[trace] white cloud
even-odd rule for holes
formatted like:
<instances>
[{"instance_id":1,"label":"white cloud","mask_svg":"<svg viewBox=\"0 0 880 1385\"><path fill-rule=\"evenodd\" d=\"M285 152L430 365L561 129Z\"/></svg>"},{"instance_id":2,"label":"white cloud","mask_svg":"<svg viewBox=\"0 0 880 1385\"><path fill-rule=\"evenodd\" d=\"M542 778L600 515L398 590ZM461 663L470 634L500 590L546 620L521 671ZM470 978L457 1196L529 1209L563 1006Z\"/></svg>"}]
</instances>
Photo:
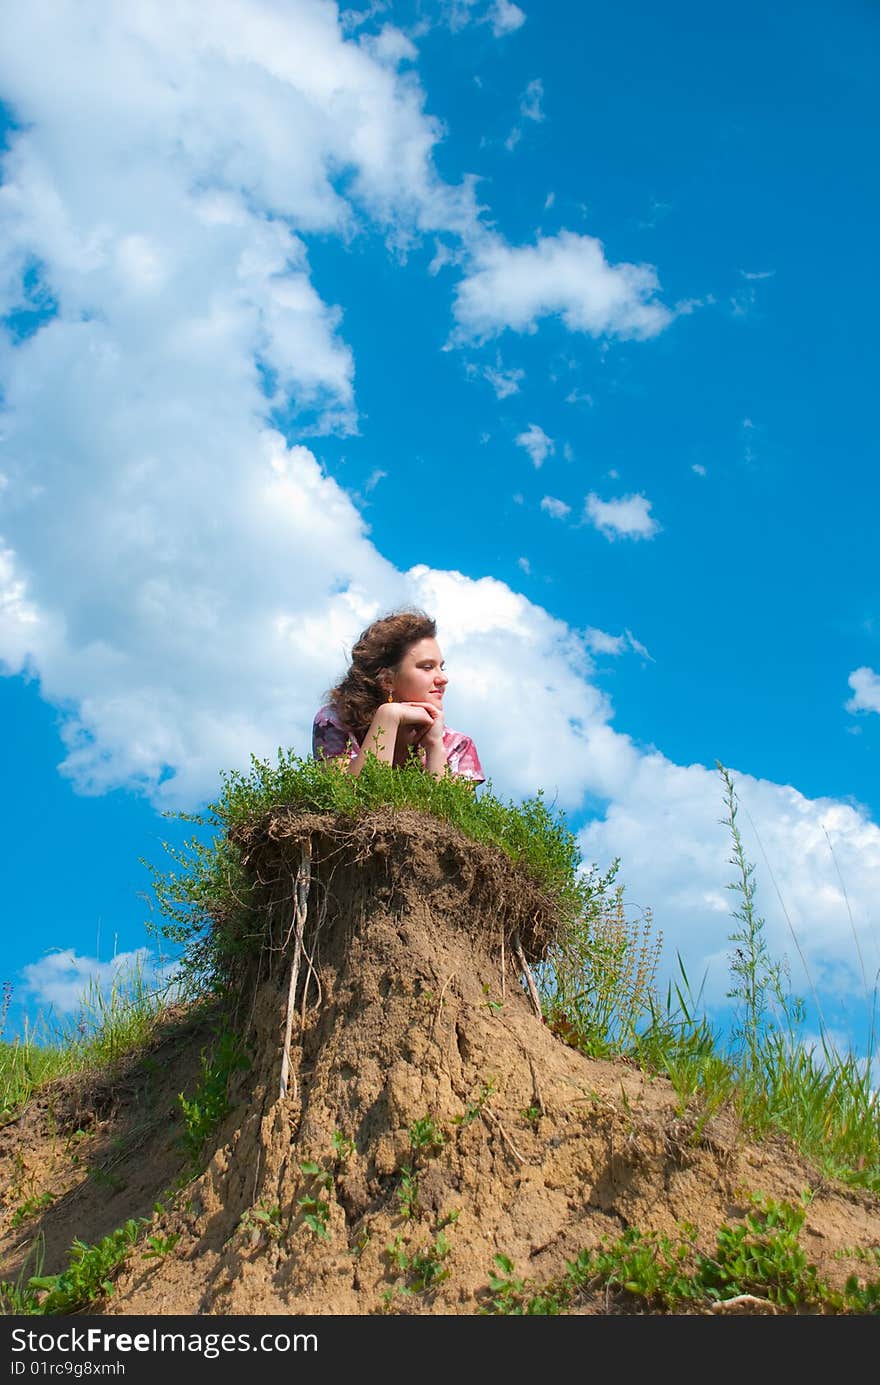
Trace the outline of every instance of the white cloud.
<instances>
[{"instance_id":1,"label":"white cloud","mask_svg":"<svg viewBox=\"0 0 880 1385\"><path fill-rule=\"evenodd\" d=\"M700 476L706 476L706 468L702 464L694 463L691 468L694 473Z\"/></svg>"},{"instance_id":2,"label":"white cloud","mask_svg":"<svg viewBox=\"0 0 880 1385\"><path fill-rule=\"evenodd\" d=\"M417 57L417 50L411 39L391 24L385 24L377 34L364 35L360 41L363 48L381 62L397 66L405 62L413 62Z\"/></svg>"},{"instance_id":3,"label":"white cloud","mask_svg":"<svg viewBox=\"0 0 880 1385\"><path fill-rule=\"evenodd\" d=\"M106 1005L114 993L121 999L142 988L148 990L164 988L167 984L171 968L157 964L148 949L142 948L132 952L117 954L111 961L101 962L96 958L79 955L72 949L54 951L39 960L24 967L21 973L24 995L43 1011L51 1011L60 1016L69 1016L83 1010L89 1019L99 1018L102 997Z\"/></svg>"},{"instance_id":4,"label":"white cloud","mask_svg":"<svg viewBox=\"0 0 880 1385\"><path fill-rule=\"evenodd\" d=\"M537 424L530 424L526 430L516 436L515 442L528 452L535 467L540 468L547 456L552 454L556 448L553 441Z\"/></svg>"},{"instance_id":5,"label":"white cloud","mask_svg":"<svg viewBox=\"0 0 880 1385\"><path fill-rule=\"evenodd\" d=\"M519 392L519 382L525 378L525 371L519 368L503 369L499 362L497 367L484 367L483 372L484 377L492 386L498 399L503 399Z\"/></svg>"},{"instance_id":6,"label":"white cloud","mask_svg":"<svg viewBox=\"0 0 880 1385\"><path fill-rule=\"evenodd\" d=\"M522 9L510 0L495 0L487 16L492 25L493 34L497 37L516 31L525 23L526 15Z\"/></svg>"},{"instance_id":7,"label":"white cloud","mask_svg":"<svg viewBox=\"0 0 880 1385\"><path fill-rule=\"evenodd\" d=\"M522 138L524 127L523 122L528 121L539 123L544 121L545 117L541 104L543 99L543 84L540 77L529 82L521 95L519 105L520 122L512 129L505 142L505 146L510 152L516 147Z\"/></svg>"},{"instance_id":8,"label":"white cloud","mask_svg":"<svg viewBox=\"0 0 880 1385\"><path fill-rule=\"evenodd\" d=\"M595 493L589 493L585 503L585 517L602 533L609 539L622 538L640 539L652 537L660 531L660 525L650 514L652 503L643 495L629 495L603 502Z\"/></svg>"},{"instance_id":9,"label":"white cloud","mask_svg":"<svg viewBox=\"0 0 880 1385\"><path fill-rule=\"evenodd\" d=\"M546 118L541 105L544 93L541 78L535 78L528 83L520 99L520 112L523 118L529 120L540 123Z\"/></svg>"},{"instance_id":10,"label":"white cloud","mask_svg":"<svg viewBox=\"0 0 880 1385\"><path fill-rule=\"evenodd\" d=\"M472 270L459 284L453 309L457 327L452 339L484 341L508 328L518 332L535 332L539 318L558 315L570 330L595 336L647 339L660 333L673 319L673 313L655 297L660 286L653 266L624 263L613 265L606 260L601 242L593 237L562 231L554 237L538 237L535 246L510 247L497 237L487 236L475 245Z\"/></svg>"},{"instance_id":11,"label":"white cloud","mask_svg":"<svg viewBox=\"0 0 880 1385\"><path fill-rule=\"evenodd\" d=\"M571 507L566 503L560 499L548 495L543 497L540 503L540 508L548 513L554 518L561 519L566 517L571 512Z\"/></svg>"},{"instance_id":12,"label":"white cloud","mask_svg":"<svg viewBox=\"0 0 880 1385\"><path fill-rule=\"evenodd\" d=\"M871 711L880 713L880 676L867 666L863 666L850 673L848 683L853 690L853 695L845 704L845 710L852 712Z\"/></svg>"},{"instance_id":13,"label":"white cloud","mask_svg":"<svg viewBox=\"0 0 880 1385\"><path fill-rule=\"evenodd\" d=\"M592 753L594 790L610 801L604 814L578 834L585 861L607 866L616 856L622 860L620 879L632 907L653 908L656 928L664 935L664 974L675 977L677 952L688 961L688 975L695 995L705 978L704 1001L721 1006L728 986L729 934L737 925L730 915L742 897L727 887L735 879L729 831L720 820L727 816L721 776L701 765L676 766L655 750L639 754L627 740L604 728ZM880 883L880 829L858 808L830 799L809 800L792 788L732 771L739 807L737 821L748 862L755 864L756 911L765 921L765 937L772 956L789 960L795 991L809 997L811 984L820 994L832 991L850 1002L851 1015L865 996L853 930L854 925L870 985L880 966L880 944L874 907ZM845 899L837 872L846 884Z\"/></svg>"},{"instance_id":14,"label":"white cloud","mask_svg":"<svg viewBox=\"0 0 880 1385\"><path fill-rule=\"evenodd\" d=\"M591 652L601 654L620 655L626 649L626 641L624 636L613 636L595 627L587 627L584 632L584 638Z\"/></svg>"},{"instance_id":15,"label":"white cloud","mask_svg":"<svg viewBox=\"0 0 880 1385\"><path fill-rule=\"evenodd\" d=\"M526 14L511 0L492 0L484 8L481 0L440 0L440 11L442 18L453 33L460 31L473 21L479 24L490 24L494 37L502 37L520 28L526 19ZM421 19L419 28L426 29L430 26L430 19Z\"/></svg>"},{"instance_id":16,"label":"white cloud","mask_svg":"<svg viewBox=\"0 0 880 1385\"><path fill-rule=\"evenodd\" d=\"M519 557L517 560L518 565L523 572L527 575L531 575L531 565L529 559L525 557Z\"/></svg>"},{"instance_id":17,"label":"white cloud","mask_svg":"<svg viewBox=\"0 0 880 1385\"><path fill-rule=\"evenodd\" d=\"M625 636L630 648L644 659L650 662L655 662L644 644L637 639L629 629L625 629Z\"/></svg>"},{"instance_id":18,"label":"white cloud","mask_svg":"<svg viewBox=\"0 0 880 1385\"><path fill-rule=\"evenodd\" d=\"M635 638L630 630L626 629L622 635L614 636L595 627L587 627L583 633L585 641L591 652L598 654L621 655L629 649L651 662L654 662L645 646Z\"/></svg>"}]
</instances>

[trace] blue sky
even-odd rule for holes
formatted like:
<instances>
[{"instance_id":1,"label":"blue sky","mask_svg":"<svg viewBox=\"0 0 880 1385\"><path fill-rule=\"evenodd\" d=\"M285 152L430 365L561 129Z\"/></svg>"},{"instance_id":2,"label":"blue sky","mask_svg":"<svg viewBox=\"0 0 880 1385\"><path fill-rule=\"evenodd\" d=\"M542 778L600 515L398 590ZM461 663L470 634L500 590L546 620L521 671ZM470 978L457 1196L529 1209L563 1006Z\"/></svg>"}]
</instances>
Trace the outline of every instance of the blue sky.
<instances>
[{"instance_id":1,"label":"blue sky","mask_svg":"<svg viewBox=\"0 0 880 1385\"><path fill-rule=\"evenodd\" d=\"M116 6L52 1L7 18L0 55L6 143L1 177L0 697L5 725L2 979L14 985L7 1034L45 1007L69 1014L85 981L147 946L148 861L175 830L161 812L204 805L226 771L284 745L306 753L312 715L366 622L413 601L435 613L449 672L448 721L473 735L496 791L516 799L543 787L577 830L586 862L617 857L632 910L652 909L669 974L679 954L723 1023L732 877L717 759L734 772L769 943L842 1043L864 1043L866 996L880 967L880 592L876 555L877 99L878 13L866 4L755 6L514 4L507 0L347 8L295 0Z\"/></svg>"}]
</instances>

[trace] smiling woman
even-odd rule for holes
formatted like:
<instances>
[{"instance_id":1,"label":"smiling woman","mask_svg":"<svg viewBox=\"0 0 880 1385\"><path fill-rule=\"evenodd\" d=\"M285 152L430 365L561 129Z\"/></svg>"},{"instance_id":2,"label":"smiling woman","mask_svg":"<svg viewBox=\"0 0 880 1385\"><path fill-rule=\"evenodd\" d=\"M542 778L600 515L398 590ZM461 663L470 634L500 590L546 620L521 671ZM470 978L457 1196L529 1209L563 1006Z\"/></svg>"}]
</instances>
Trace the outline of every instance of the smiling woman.
<instances>
[{"instance_id":1,"label":"smiling woman","mask_svg":"<svg viewBox=\"0 0 880 1385\"><path fill-rule=\"evenodd\" d=\"M353 646L351 664L343 680L327 694L327 701L314 718L312 744L314 758L340 759L352 775L359 775L367 754L372 752L381 760L399 767L407 762L413 748L426 771L440 778L448 771L476 785L486 780L472 739L447 727L442 706L448 678L436 636L436 621L420 610L404 610L391 613L367 626Z\"/></svg>"}]
</instances>

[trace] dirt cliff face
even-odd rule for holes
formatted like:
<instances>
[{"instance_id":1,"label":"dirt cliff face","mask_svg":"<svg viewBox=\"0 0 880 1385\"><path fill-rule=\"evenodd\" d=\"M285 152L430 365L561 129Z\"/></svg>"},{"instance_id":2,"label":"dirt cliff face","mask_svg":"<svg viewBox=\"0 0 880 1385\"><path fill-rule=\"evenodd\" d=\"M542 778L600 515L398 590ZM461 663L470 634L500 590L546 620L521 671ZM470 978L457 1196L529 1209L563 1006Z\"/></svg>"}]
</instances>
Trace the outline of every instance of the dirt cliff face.
<instances>
[{"instance_id":1,"label":"dirt cliff face","mask_svg":"<svg viewBox=\"0 0 880 1385\"><path fill-rule=\"evenodd\" d=\"M695 1225L697 1248L710 1251L720 1224L746 1216L755 1193L794 1203L812 1191L801 1243L825 1279L836 1287L861 1266L854 1253L880 1244L878 1200L828 1184L782 1144L745 1142L728 1114L701 1124L679 1111L671 1084L624 1062L592 1061L560 1042L536 1015L524 984L517 944L534 960L553 926L542 892L494 851L465 840L446 824L411 813L383 813L356 825L281 812L244 840L251 868L266 883L266 927L226 1018L245 1037L251 1064L231 1079L231 1109L206 1150L207 1167L157 1213L149 1234L177 1239L165 1255L135 1251L102 1311L115 1314L271 1314L476 1313L487 1303L496 1254L507 1256L519 1277L542 1283L560 1275L582 1249L617 1240L627 1227L673 1235L683 1220ZM14 1280L36 1231L46 1238L45 1274L60 1268L73 1236L92 1243L131 1216L146 1216L183 1168L179 1091L193 1092L212 1019L181 1027L113 1086L61 1084L0 1133L0 1182L7 1187L0 1278ZM580 1294L572 1312L644 1312L644 1306L604 1292ZM14 1207L49 1192L55 1200L24 1225L10 1227ZM297 897L304 928L297 947Z\"/></svg>"}]
</instances>

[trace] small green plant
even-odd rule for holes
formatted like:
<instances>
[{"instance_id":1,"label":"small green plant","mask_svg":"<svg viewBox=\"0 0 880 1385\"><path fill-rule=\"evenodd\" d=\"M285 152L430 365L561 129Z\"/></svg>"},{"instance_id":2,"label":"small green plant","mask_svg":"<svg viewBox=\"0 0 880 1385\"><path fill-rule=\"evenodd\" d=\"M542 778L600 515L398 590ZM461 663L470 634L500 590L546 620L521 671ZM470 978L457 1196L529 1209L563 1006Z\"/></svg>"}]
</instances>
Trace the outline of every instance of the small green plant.
<instances>
[{"instance_id":1,"label":"small green plant","mask_svg":"<svg viewBox=\"0 0 880 1385\"><path fill-rule=\"evenodd\" d=\"M873 1264L880 1265L880 1247L846 1247L836 1252L836 1258L850 1258Z\"/></svg>"},{"instance_id":2,"label":"small green plant","mask_svg":"<svg viewBox=\"0 0 880 1385\"><path fill-rule=\"evenodd\" d=\"M333 1134L332 1141L334 1151L338 1163L344 1165L355 1151L355 1145L353 1140L343 1135L339 1130L335 1130Z\"/></svg>"},{"instance_id":3,"label":"small green plant","mask_svg":"<svg viewBox=\"0 0 880 1385\"><path fill-rule=\"evenodd\" d=\"M519 1315L526 1282L515 1276L513 1262L501 1253L494 1255L494 1262L500 1273L490 1272L488 1277L489 1285L492 1294L491 1307L483 1311L503 1315Z\"/></svg>"},{"instance_id":4,"label":"small green plant","mask_svg":"<svg viewBox=\"0 0 880 1385\"><path fill-rule=\"evenodd\" d=\"M410 1252L404 1249L401 1235L396 1236L394 1242L387 1249L387 1254L404 1277L404 1283L390 1291L408 1294L417 1294L436 1287L449 1277L449 1270L443 1263L451 1249L443 1229L439 1229L433 1242Z\"/></svg>"},{"instance_id":5,"label":"small green plant","mask_svg":"<svg viewBox=\"0 0 880 1385\"><path fill-rule=\"evenodd\" d=\"M842 1292L833 1290L823 1281L798 1242L809 1195L804 1195L800 1207L766 1198L753 1197L754 1208L740 1223L720 1226L712 1255L695 1251L696 1227L686 1222L680 1223L678 1239L629 1227L614 1244L583 1250L560 1277L541 1286L515 1276L513 1263L502 1254L495 1257L496 1272L488 1275L489 1300L482 1312L511 1315L555 1314L565 1311L581 1293L602 1288L625 1293L663 1311L676 1311L689 1306L704 1306L748 1294L787 1311L839 1313L877 1313L880 1309L880 1281L863 1283L851 1275Z\"/></svg>"},{"instance_id":6,"label":"small green plant","mask_svg":"<svg viewBox=\"0 0 880 1385\"><path fill-rule=\"evenodd\" d=\"M443 1132L430 1115L426 1114L423 1118L415 1120L409 1127L410 1146L414 1160L430 1156L438 1152L445 1145L445 1137Z\"/></svg>"},{"instance_id":7,"label":"small green plant","mask_svg":"<svg viewBox=\"0 0 880 1385\"><path fill-rule=\"evenodd\" d=\"M635 918L629 918L622 885L611 889L619 865L616 860L606 874L594 883L589 907L566 922L535 973L544 1017L550 1030L566 1043L593 1057L606 1057L625 1051L656 1005L655 978L662 948L662 934L655 934L650 910Z\"/></svg>"},{"instance_id":8,"label":"small green plant","mask_svg":"<svg viewBox=\"0 0 880 1385\"><path fill-rule=\"evenodd\" d=\"M195 1094L189 1100L182 1092L178 1098L186 1121L182 1142L191 1164L197 1168L206 1141L229 1112L228 1083L233 1072L249 1068L250 1063L237 1035L225 1029L220 1032L210 1057L204 1051L201 1056L202 1074Z\"/></svg>"},{"instance_id":9,"label":"small green plant","mask_svg":"<svg viewBox=\"0 0 880 1385\"><path fill-rule=\"evenodd\" d=\"M409 1164L400 1168L400 1180L396 1192L402 1215L407 1218L417 1217L419 1210L418 1193L419 1175Z\"/></svg>"},{"instance_id":10,"label":"small green plant","mask_svg":"<svg viewBox=\"0 0 880 1385\"><path fill-rule=\"evenodd\" d=\"M325 1195L333 1186L333 1178L331 1172L322 1169L315 1161L306 1161L300 1164L301 1171L313 1181L310 1191L298 1199L298 1204L303 1210L303 1221L321 1239L328 1239L331 1234L329 1224L330 1204Z\"/></svg>"},{"instance_id":11,"label":"small green plant","mask_svg":"<svg viewBox=\"0 0 880 1385\"><path fill-rule=\"evenodd\" d=\"M76 1239L72 1245L67 1269L54 1276L35 1275L30 1278L24 1291L18 1285L16 1291L18 1306L14 1311L51 1316L72 1313L111 1295L114 1287L111 1276L121 1267L139 1240L148 1221L141 1219L131 1219L93 1246Z\"/></svg>"},{"instance_id":12,"label":"small green plant","mask_svg":"<svg viewBox=\"0 0 880 1385\"><path fill-rule=\"evenodd\" d=\"M396 1192L402 1215L407 1218L415 1218L419 1212L419 1174L425 1159L439 1153L445 1145L446 1135L429 1114L412 1122L409 1128L410 1160L400 1168L400 1179Z\"/></svg>"},{"instance_id":13,"label":"small green plant","mask_svg":"<svg viewBox=\"0 0 880 1385\"><path fill-rule=\"evenodd\" d=\"M173 1250L180 1238L180 1233L171 1233L166 1236L156 1234L146 1237L146 1248L143 1252L144 1258L163 1258Z\"/></svg>"},{"instance_id":14,"label":"small green plant","mask_svg":"<svg viewBox=\"0 0 880 1385\"><path fill-rule=\"evenodd\" d=\"M740 908L731 911L740 926L728 936L734 948L729 967L733 985L726 995L739 1003L737 1019L731 1038L742 1045L750 1068L761 1071L765 1038L780 1026L773 1018L774 1010L790 1031L802 1016L802 1004L786 992L783 964L771 957L764 934L764 919L757 914L755 904L754 864L748 862L737 822L738 804L733 778L725 766L716 760L716 766L725 784L725 803L728 815L721 820L731 833L732 854L728 861L736 868L737 877L726 886L741 896Z\"/></svg>"},{"instance_id":15,"label":"small green plant","mask_svg":"<svg viewBox=\"0 0 880 1385\"><path fill-rule=\"evenodd\" d=\"M281 1221L281 1211L278 1205L265 1206L261 1204L256 1207L247 1209L240 1219L239 1226L242 1230L247 1230L264 1233L272 1240L279 1240L283 1235L283 1229Z\"/></svg>"},{"instance_id":16,"label":"small green plant","mask_svg":"<svg viewBox=\"0 0 880 1385\"><path fill-rule=\"evenodd\" d=\"M756 1209L747 1214L745 1221L733 1227L724 1224L719 1231L714 1255L697 1257L697 1278L701 1287L712 1297L727 1297L735 1293L749 1292L783 1306L790 1307L818 1305L829 1299L830 1291L820 1280L815 1266L810 1263L798 1240L806 1215L806 1198L799 1207L769 1198L756 1200Z\"/></svg>"},{"instance_id":17,"label":"small green plant","mask_svg":"<svg viewBox=\"0 0 880 1385\"><path fill-rule=\"evenodd\" d=\"M15 1209L10 1220L10 1229L15 1229L25 1221L30 1219L43 1209L51 1205L55 1199L55 1195L47 1191L39 1195L26 1200Z\"/></svg>"},{"instance_id":18,"label":"small green plant","mask_svg":"<svg viewBox=\"0 0 880 1385\"><path fill-rule=\"evenodd\" d=\"M533 1103L528 1107L523 1109L521 1113L525 1121L532 1126L533 1129L537 1129L542 1113L541 1108Z\"/></svg>"},{"instance_id":19,"label":"small green plant","mask_svg":"<svg viewBox=\"0 0 880 1385\"><path fill-rule=\"evenodd\" d=\"M488 1100L495 1090L494 1080L491 1079L481 1085L480 1091L476 1097L468 1101L464 1112L453 1117L453 1123L462 1128L466 1127L479 1117Z\"/></svg>"},{"instance_id":20,"label":"small green plant","mask_svg":"<svg viewBox=\"0 0 880 1385\"><path fill-rule=\"evenodd\" d=\"M492 999L490 994L491 989L488 983L483 983L483 993L487 998L485 1002L490 1013L496 1013L503 1008L503 1002Z\"/></svg>"},{"instance_id":21,"label":"small green plant","mask_svg":"<svg viewBox=\"0 0 880 1385\"><path fill-rule=\"evenodd\" d=\"M39 1300L36 1290L30 1287L30 1279L41 1275L45 1254L45 1238L41 1230L34 1239L26 1254L15 1283L8 1281L0 1281L0 1315L34 1315L40 1313Z\"/></svg>"}]
</instances>

